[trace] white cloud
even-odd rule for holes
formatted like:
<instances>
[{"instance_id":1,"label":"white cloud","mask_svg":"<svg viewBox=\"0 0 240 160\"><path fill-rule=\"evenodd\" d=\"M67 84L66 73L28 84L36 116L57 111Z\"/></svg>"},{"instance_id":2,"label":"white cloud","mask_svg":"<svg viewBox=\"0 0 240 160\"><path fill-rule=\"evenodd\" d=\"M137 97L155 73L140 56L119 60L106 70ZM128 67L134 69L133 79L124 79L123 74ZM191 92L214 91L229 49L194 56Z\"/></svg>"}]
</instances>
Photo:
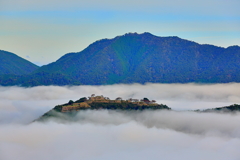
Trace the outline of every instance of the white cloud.
<instances>
[{"instance_id":1,"label":"white cloud","mask_svg":"<svg viewBox=\"0 0 240 160\"><path fill-rule=\"evenodd\" d=\"M159 103L167 104L171 108L175 110L190 110L211 108L224 106L236 103L240 103L240 93L239 89L240 85L239 83L205 85L201 84L152 84L150 83L145 85L135 84L124 85L124 84L100 86L78 86L70 87L48 86L42 86L30 88L12 87L0 87L0 123L28 123L49 110L56 105L66 103L71 99L76 100L82 97L86 97L92 94L108 96L112 99L121 96L123 99L134 98L140 99L146 97L152 100L155 100Z\"/></svg>"},{"instance_id":2,"label":"white cloud","mask_svg":"<svg viewBox=\"0 0 240 160\"><path fill-rule=\"evenodd\" d=\"M59 123L52 121L45 123L32 123L28 125L23 125L32 121L58 104L62 104L66 102L70 99L76 100L81 97L88 96L94 93L98 95L103 95L115 98L120 96L125 99L130 97L137 98L147 97L150 99L155 99L159 102L165 101L174 104L174 109L185 108L185 105L191 103L196 105L201 104L205 104L202 108L213 105L225 103L239 102L240 93L237 89L240 84L236 83L230 84L217 84L207 85L185 84L148 84L144 85L136 84L129 85L89 86L60 87L56 86L42 86L30 88L12 87L0 87L0 159L7 160L30 160L32 159L39 160L43 159L48 160L56 159L63 160L67 159L72 160L80 159L84 160L133 159L163 159L167 160L182 159L217 159L222 160L239 159L240 135L239 114L225 114L203 113L166 111L125 112L105 111L85 111L81 112L77 115L75 123ZM186 109L196 109L193 105Z\"/></svg>"},{"instance_id":3,"label":"white cloud","mask_svg":"<svg viewBox=\"0 0 240 160\"><path fill-rule=\"evenodd\" d=\"M49 160L56 159L64 160L66 159L73 160L80 159L84 160L95 159L128 159L126 160L135 159L159 159L159 157L169 160L180 159L217 159L221 160L238 159L240 155L238 149L240 146L239 138L224 137L217 135L193 135L180 132L166 128L155 128L157 127L148 128L136 122L129 122L118 125L98 125L93 123L89 124L59 124L55 123L41 124L33 124L26 126L1 126L0 131L0 138L1 142L0 149L1 151L0 158L6 160L15 160L13 159L26 160L34 159L38 160L43 159Z\"/></svg>"}]
</instances>

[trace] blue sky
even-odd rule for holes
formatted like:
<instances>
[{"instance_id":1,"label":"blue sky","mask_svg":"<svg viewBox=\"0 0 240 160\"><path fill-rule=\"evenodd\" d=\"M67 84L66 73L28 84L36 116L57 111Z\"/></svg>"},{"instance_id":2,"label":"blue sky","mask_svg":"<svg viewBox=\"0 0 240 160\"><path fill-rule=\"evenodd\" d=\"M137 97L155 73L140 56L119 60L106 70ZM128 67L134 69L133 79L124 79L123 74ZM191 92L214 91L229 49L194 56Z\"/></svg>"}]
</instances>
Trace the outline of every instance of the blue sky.
<instances>
[{"instance_id":1,"label":"blue sky","mask_svg":"<svg viewBox=\"0 0 240 160\"><path fill-rule=\"evenodd\" d=\"M240 0L167 0L123 0L119 1L109 0L87 0L70 0L66 1L60 0L10 0L6 1L0 1L0 49L12 52L39 65L43 65L55 61L63 55L70 52L77 52L82 50L95 41L104 38L110 38L130 32L139 32L137 33L149 32L158 36L176 36L197 42L201 44L206 43L224 47L235 45L240 45L240 12L239 8L240 4Z\"/></svg>"}]
</instances>

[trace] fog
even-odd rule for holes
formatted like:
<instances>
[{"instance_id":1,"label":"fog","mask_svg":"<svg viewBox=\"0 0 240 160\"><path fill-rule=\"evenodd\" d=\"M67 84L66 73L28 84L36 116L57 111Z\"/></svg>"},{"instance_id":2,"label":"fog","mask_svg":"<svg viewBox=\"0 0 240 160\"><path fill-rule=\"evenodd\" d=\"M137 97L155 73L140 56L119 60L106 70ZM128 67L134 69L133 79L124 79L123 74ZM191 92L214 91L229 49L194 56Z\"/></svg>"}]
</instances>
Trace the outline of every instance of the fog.
<instances>
[{"instance_id":1,"label":"fog","mask_svg":"<svg viewBox=\"0 0 240 160\"><path fill-rule=\"evenodd\" d=\"M149 83L144 85L137 84L125 85L121 84L117 85L99 86L66 86L62 87L56 86L43 86L30 88L12 87L0 87L0 160L28 160L33 159L40 160L44 159L49 160L55 159L64 160L66 159L71 160L79 159L83 160L116 159L162 159L166 160L183 159L210 159L229 160L240 159L240 154L238 150L240 146L240 114L204 113L197 113L188 110L212 108L219 107L236 103L240 103L240 83L218 84L153 84ZM159 103L167 104L174 111L133 111L129 112L123 111L110 111L106 110L92 111L91 110L78 112L74 122L67 122L52 120L45 123L36 122L30 123L34 120L57 105L68 102L70 99L75 101L82 97L87 97L92 94L103 95L113 99L117 97L142 99L144 97L155 100Z\"/></svg>"}]
</instances>

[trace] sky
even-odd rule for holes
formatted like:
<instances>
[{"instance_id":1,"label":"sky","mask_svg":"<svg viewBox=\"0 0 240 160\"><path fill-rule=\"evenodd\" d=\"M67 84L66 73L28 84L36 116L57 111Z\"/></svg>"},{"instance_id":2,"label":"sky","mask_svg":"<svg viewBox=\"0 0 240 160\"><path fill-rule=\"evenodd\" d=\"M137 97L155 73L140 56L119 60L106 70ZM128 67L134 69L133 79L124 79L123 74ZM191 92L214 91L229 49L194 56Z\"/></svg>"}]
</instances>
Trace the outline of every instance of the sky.
<instances>
[{"instance_id":1,"label":"sky","mask_svg":"<svg viewBox=\"0 0 240 160\"><path fill-rule=\"evenodd\" d=\"M76 86L72 87L64 86L42 86L27 88L13 86L11 87L0 87L0 159L3 160L51 160L55 159L62 160L123 160L121 159L130 160L134 159L143 160L149 159L154 160L159 160L159 158L166 160L182 160L191 159L198 160L207 159L230 160L239 160L240 156L239 148L240 146L240 113L233 114L213 113L197 113L186 110L202 109L218 107L235 103L240 103L240 83L218 84L210 84L206 85L194 84L153 84L149 83L144 85L136 84L127 85L121 84L101 86ZM94 93L110 97L112 99L121 96L124 100L130 97L140 99L144 97L155 100L159 103L166 104L175 111L154 111L132 112L121 112L102 110L82 111L77 114L74 122L59 123L59 121L52 120L45 123L36 122L32 123L31 122L57 105L66 103L71 99L75 101L82 97L87 97Z\"/></svg>"},{"instance_id":2,"label":"sky","mask_svg":"<svg viewBox=\"0 0 240 160\"><path fill-rule=\"evenodd\" d=\"M144 32L149 32L157 36L177 36L181 38L191 40L201 44L212 44L218 46L226 47L234 45L240 45L240 13L239 8L240 4L239 0L149 0L87 0L70 0L66 1L60 0L0 0L0 49L12 52L40 66L55 61L66 53L73 52L79 52L97 40L105 38L111 38L131 32L143 33Z\"/></svg>"}]
</instances>

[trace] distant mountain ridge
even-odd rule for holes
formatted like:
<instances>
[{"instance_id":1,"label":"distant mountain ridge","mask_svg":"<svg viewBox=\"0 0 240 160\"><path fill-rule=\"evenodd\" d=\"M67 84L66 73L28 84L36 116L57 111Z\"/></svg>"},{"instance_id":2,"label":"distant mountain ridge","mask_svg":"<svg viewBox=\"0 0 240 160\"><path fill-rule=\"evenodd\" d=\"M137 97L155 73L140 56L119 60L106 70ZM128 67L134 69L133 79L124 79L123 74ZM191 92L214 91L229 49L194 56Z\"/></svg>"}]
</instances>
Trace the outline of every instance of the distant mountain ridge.
<instances>
[{"instance_id":1,"label":"distant mountain ridge","mask_svg":"<svg viewBox=\"0 0 240 160\"><path fill-rule=\"evenodd\" d=\"M49 85L97 85L123 83L144 83L148 82L157 83L187 83L191 82L200 83L217 83L240 82L240 46L234 46L224 48L205 44L203 45L176 37L158 37L148 33L139 34L135 33L129 33L122 36L118 36L112 39L105 39L99 40L91 44L81 52L75 53L69 53L63 56L55 62L49 64L41 67L29 75L12 78L1 81L0 85L21 85L26 86Z\"/></svg>"},{"instance_id":2,"label":"distant mountain ridge","mask_svg":"<svg viewBox=\"0 0 240 160\"><path fill-rule=\"evenodd\" d=\"M18 75L29 74L36 70L38 68L39 68L38 66L16 55L10 52L5 51L1 50L0 51L0 75L6 74L11 75Z\"/></svg>"}]
</instances>

